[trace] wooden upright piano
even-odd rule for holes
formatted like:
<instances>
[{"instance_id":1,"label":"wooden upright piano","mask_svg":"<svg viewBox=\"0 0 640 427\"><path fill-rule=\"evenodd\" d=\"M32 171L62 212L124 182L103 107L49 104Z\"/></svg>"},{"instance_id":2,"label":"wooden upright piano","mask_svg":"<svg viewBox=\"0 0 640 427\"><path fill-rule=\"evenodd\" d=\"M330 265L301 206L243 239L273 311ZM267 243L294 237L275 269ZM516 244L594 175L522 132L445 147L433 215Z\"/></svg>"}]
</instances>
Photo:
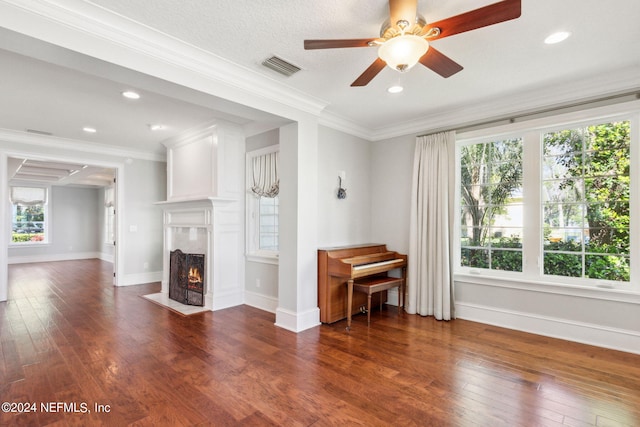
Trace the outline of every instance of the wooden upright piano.
<instances>
[{"instance_id":1,"label":"wooden upright piano","mask_svg":"<svg viewBox=\"0 0 640 427\"><path fill-rule=\"evenodd\" d=\"M362 245L318 249L318 297L321 323L330 323L347 318L351 312L358 312L358 308L366 304L367 296L361 293L353 294L353 282L370 278L387 276L389 271L400 268L402 272L403 286L400 287L399 304L403 305L404 299L404 283L406 283L406 276L407 256L393 251L388 251L385 244L368 244ZM348 304L349 294L353 295L351 309L348 311ZM376 295L377 298L386 298L386 292Z\"/></svg>"}]
</instances>

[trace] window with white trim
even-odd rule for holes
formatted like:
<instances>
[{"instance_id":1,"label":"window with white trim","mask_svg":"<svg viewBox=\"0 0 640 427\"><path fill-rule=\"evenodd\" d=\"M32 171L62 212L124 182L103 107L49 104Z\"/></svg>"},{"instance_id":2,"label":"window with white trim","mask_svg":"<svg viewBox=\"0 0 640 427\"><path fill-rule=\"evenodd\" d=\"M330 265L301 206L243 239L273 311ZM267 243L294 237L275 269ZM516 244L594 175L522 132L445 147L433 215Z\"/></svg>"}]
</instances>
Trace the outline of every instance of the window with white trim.
<instances>
[{"instance_id":1,"label":"window with white trim","mask_svg":"<svg viewBox=\"0 0 640 427\"><path fill-rule=\"evenodd\" d=\"M523 129L516 133L495 137L490 136L458 141L457 152L457 178L459 184L457 198L459 229L457 236L457 273L509 275L537 281L638 290L633 281L635 260L640 261L640 254L632 249L637 220L633 216L632 201L638 192L631 159L638 142L634 138L638 133L637 114L611 118L591 119L547 128Z\"/></svg>"},{"instance_id":2,"label":"window with white trim","mask_svg":"<svg viewBox=\"0 0 640 427\"><path fill-rule=\"evenodd\" d=\"M564 128L543 134L542 172L543 246L543 274L629 282L630 278L630 211L629 207L630 185L630 122L626 120L603 122L585 126Z\"/></svg>"},{"instance_id":3,"label":"window with white trim","mask_svg":"<svg viewBox=\"0 0 640 427\"><path fill-rule=\"evenodd\" d=\"M468 145L461 148L460 174L461 178L460 198L461 210L461 265L471 267L485 268L497 270L522 271L522 234L523 229L522 200L522 138L495 140Z\"/></svg>"},{"instance_id":4,"label":"window with white trim","mask_svg":"<svg viewBox=\"0 0 640 427\"><path fill-rule=\"evenodd\" d=\"M105 221L104 227L105 231L105 240L106 244L113 245L115 244L115 185L113 184L104 188L104 205L105 213L104 217Z\"/></svg>"},{"instance_id":5,"label":"window with white trim","mask_svg":"<svg viewBox=\"0 0 640 427\"><path fill-rule=\"evenodd\" d=\"M12 213L12 220L11 229L12 235L11 244L23 245L24 244L44 244L48 243L48 206L47 201L48 189L43 187L10 186L10 198Z\"/></svg>"},{"instance_id":6,"label":"window with white trim","mask_svg":"<svg viewBox=\"0 0 640 427\"><path fill-rule=\"evenodd\" d=\"M248 152L246 165L247 179L247 256L250 260L269 263L277 263L279 248L279 178L278 174L279 146L275 145L266 148Z\"/></svg>"}]
</instances>

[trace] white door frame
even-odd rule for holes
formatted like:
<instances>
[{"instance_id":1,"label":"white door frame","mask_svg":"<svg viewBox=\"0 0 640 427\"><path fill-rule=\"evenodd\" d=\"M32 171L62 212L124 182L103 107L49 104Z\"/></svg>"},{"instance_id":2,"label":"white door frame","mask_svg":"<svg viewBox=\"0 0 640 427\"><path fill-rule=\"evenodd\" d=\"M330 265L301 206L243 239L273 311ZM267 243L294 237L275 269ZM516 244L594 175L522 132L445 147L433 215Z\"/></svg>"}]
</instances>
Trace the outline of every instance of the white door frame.
<instances>
[{"instance_id":1,"label":"white door frame","mask_svg":"<svg viewBox=\"0 0 640 427\"><path fill-rule=\"evenodd\" d=\"M0 222L4 231L0 233L0 302L8 300L8 248L10 240L10 229L7 225L10 219L9 212L8 192L9 186L7 173L9 157L25 157L37 160L42 160L79 163L114 169L116 177L115 191L116 195L116 217L115 228L116 244L114 248L114 257L113 261L114 267L114 286L121 286L122 282L122 258L124 252L120 250L123 234L120 226L124 205L124 192L122 188L124 181L124 163L108 162L84 157L80 154L76 155L58 156L51 154L39 154L35 152L14 150L0 150L0 200L5 201L4 208L0 208Z\"/></svg>"}]
</instances>

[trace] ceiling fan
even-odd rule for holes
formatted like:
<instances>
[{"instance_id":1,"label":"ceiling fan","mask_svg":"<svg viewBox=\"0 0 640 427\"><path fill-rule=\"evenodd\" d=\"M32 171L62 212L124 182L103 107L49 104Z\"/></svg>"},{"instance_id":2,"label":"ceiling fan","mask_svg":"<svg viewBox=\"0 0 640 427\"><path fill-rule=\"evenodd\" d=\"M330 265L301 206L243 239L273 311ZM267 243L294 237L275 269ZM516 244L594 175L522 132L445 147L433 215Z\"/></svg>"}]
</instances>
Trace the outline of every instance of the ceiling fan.
<instances>
[{"instance_id":1,"label":"ceiling fan","mask_svg":"<svg viewBox=\"0 0 640 427\"><path fill-rule=\"evenodd\" d=\"M429 42L438 39L518 18L521 14L521 0L505 0L442 20L428 24L417 12L417 0L389 0L390 19L382 25L379 38L358 39L304 40L304 49L319 49L361 47L378 47L378 57L350 86L366 86L386 65L400 72L406 72L418 62L445 78L461 71L463 67L431 46Z\"/></svg>"}]
</instances>

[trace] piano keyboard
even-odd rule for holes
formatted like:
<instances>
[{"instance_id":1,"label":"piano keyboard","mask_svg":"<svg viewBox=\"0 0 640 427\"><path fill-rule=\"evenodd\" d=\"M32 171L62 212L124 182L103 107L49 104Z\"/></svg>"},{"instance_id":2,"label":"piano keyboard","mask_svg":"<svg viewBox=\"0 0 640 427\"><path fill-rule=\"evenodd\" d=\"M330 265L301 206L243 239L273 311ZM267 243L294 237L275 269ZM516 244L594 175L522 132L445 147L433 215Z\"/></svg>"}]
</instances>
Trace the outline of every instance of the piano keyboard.
<instances>
[{"instance_id":1,"label":"piano keyboard","mask_svg":"<svg viewBox=\"0 0 640 427\"><path fill-rule=\"evenodd\" d=\"M398 263L401 263L405 260L401 259L395 259L391 260L383 261L379 262L369 263L357 265L352 267L354 271L356 271L369 268L379 267L387 265L390 265Z\"/></svg>"}]
</instances>

